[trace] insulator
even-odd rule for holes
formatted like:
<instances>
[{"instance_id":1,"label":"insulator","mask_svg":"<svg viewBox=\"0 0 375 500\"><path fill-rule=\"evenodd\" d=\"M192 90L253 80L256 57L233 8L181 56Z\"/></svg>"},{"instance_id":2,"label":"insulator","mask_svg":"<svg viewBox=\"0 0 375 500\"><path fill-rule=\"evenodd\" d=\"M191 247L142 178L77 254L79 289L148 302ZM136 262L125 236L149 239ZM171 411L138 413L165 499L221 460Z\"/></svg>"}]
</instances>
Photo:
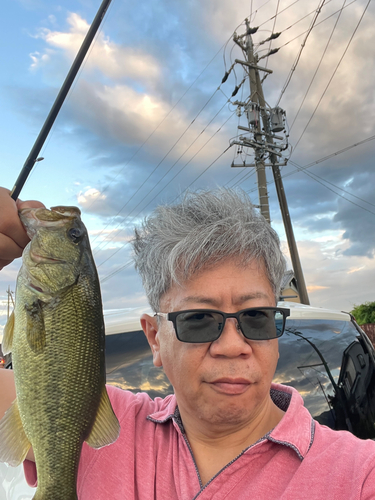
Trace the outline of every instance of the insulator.
<instances>
[{"instance_id":1,"label":"insulator","mask_svg":"<svg viewBox=\"0 0 375 500\"><path fill-rule=\"evenodd\" d=\"M278 38L281 34L283 32L278 32L276 33L272 33L272 34L268 39L268 40L272 40Z\"/></svg>"},{"instance_id":2,"label":"insulator","mask_svg":"<svg viewBox=\"0 0 375 500\"><path fill-rule=\"evenodd\" d=\"M268 56L272 55L278 52L279 50L279 48L274 48L276 49L272 49L268 54Z\"/></svg>"},{"instance_id":3,"label":"insulator","mask_svg":"<svg viewBox=\"0 0 375 500\"><path fill-rule=\"evenodd\" d=\"M251 35L256 33L258 31L259 27L255 27L253 28L248 28L247 32L246 33L247 35Z\"/></svg>"},{"instance_id":4,"label":"insulator","mask_svg":"<svg viewBox=\"0 0 375 500\"><path fill-rule=\"evenodd\" d=\"M232 98L233 97L237 94L240 87L241 86L236 86L232 94Z\"/></svg>"},{"instance_id":5,"label":"insulator","mask_svg":"<svg viewBox=\"0 0 375 500\"><path fill-rule=\"evenodd\" d=\"M229 74L229 73L230 72L226 71L221 83L223 84L224 83L227 81Z\"/></svg>"}]
</instances>

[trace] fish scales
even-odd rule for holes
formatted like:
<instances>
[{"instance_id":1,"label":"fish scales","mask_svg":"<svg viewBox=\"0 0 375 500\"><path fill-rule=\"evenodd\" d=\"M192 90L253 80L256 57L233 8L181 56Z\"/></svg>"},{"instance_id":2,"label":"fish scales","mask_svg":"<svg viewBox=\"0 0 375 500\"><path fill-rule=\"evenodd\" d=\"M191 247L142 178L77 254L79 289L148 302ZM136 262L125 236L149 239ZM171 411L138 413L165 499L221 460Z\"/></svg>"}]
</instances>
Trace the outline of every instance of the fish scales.
<instances>
[{"instance_id":1,"label":"fish scales","mask_svg":"<svg viewBox=\"0 0 375 500\"><path fill-rule=\"evenodd\" d=\"M105 334L99 283L88 240L86 230L77 215L73 217L67 208L58 207L60 217L51 221L44 209L34 209L21 218L33 237L29 248L24 250L23 265L18 277L11 345L17 396L17 404L22 425L22 430L33 449L37 468L38 486L34 500L77 500L76 481L80 453L84 439L94 448L112 443L117 438L119 431L118 422L111 407L105 388ZM4 434L0 423L0 437ZM13 462L17 464L18 458L14 457ZM0 460L3 453L0 446ZM43 217L49 219L44 224Z\"/></svg>"}]
</instances>

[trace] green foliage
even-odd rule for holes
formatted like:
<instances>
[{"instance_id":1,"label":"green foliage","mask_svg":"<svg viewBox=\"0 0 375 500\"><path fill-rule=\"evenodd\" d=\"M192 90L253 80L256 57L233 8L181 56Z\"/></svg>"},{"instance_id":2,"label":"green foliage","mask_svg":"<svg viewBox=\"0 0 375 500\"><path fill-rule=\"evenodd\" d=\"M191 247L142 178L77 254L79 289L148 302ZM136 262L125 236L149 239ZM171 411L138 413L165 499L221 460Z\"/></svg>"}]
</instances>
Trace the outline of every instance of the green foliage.
<instances>
[{"instance_id":1,"label":"green foliage","mask_svg":"<svg viewBox=\"0 0 375 500\"><path fill-rule=\"evenodd\" d=\"M355 304L351 313L355 318L357 323L360 325L371 323L375 323L375 301L373 302L366 302L363 304L356 306Z\"/></svg>"}]
</instances>

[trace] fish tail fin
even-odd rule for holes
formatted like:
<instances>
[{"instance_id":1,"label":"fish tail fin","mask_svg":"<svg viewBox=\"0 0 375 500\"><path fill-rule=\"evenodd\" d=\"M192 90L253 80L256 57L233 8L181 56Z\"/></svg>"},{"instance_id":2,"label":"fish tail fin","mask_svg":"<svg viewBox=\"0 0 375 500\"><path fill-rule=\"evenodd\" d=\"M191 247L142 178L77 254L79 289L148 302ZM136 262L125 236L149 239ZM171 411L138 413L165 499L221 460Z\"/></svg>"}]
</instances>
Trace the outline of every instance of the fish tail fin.
<instances>
[{"instance_id":1,"label":"fish tail fin","mask_svg":"<svg viewBox=\"0 0 375 500\"><path fill-rule=\"evenodd\" d=\"M24 461L31 445L26 435L22 424L18 407L17 400L15 400L0 421L0 462L5 462L12 466L18 466Z\"/></svg>"}]
</instances>

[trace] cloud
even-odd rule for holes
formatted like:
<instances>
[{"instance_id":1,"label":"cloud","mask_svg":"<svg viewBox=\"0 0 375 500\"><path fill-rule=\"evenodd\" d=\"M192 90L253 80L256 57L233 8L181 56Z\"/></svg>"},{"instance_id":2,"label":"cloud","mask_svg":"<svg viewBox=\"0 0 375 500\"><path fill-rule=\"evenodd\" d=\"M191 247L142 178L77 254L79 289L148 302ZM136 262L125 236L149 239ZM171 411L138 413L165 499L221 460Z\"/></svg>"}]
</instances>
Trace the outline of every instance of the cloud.
<instances>
[{"instance_id":1,"label":"cloud","mask_svg":"<svg viewBox=\"0 0 375 500\"><path fill-rule=\"evenodd\" d=\"M113 79L119 79L128 78L140 80L147 82L151 81L160 76L160 69L155 59L148 54L131 46L125 47L120 46L112 41L100 31L95 41L90 52L90 57L85 60L85 71L99 70L104 76ZM81 46L85 36L89 28L88 22L76 13L71 13L68 17L67 21L70 27L69 32L53 31L47 28L40 28L36 36L46 42L47 46L63 51L68 58L73 60ZM42 59L47 56L47 52L41 56Z\"/></svg>"},{"instance_id":2,"label":"cloud","mask_svg":"<svg viewBox=\"0 0 375 500\"><path fill-rule=\"evenodd\" d=\"M127 248L115 254L122 242L128 241L132 227L157 204L174 200L186 187L203 188L236 183L250 193L255 204L258 198L255 173L241 181L252 169L230 169L234 148L215 162L228 145L229 138L237 134L237 124L246 125L244 117L239 121L236 115L224 124L236 107L228 104L219 112L243 74L239 67L218 90L224 70L223 55L228 69L236 57L244 57L229 37L249 13L249 2L239 0L235 7L227 0L208 2L162 0L158 2L146 1L136 8L128 3L118 3L116 11L109 11L105 24L56 123L53 140L63 159L67 143L90 168L87 174L76 168L72 175L70 189L87 217L95 218L95 229L90 229L99 262L101 277L109 276L131 259ZM368 142L299 173L291 163L282 168L285 190L312 301L317 305L350 308L353 296L356 303L372 299L375 267L374 195L373 142ZM334 26L342 2L326 2L317 22L334 13L311 32L291 80L280 102L291 126L311 82L311 88L290 133L289 141L293 148L292 161L304 166L373 135L375 119L374 93L375 45L373 41L374 7L369 8L319 106L315 109L347 45L367 2L358 0L343 11L314 82L312 78ZM35 127L44 118L60 84L60 77L68 68L88 28L85 14L70 13L67 17L68 26L63 28L63 12L54 11L55 18L31 40L33 78L40 78L41 88L30 88L28 83L8 90L18 111ZM306 2L292 3L291 8L281 2L274 30L283 32L270 46L281 50L263 62L274 72L263 82L266 101L272 106L276 103L314 14L304 17L315 8ZM127 268L103 283L104 296L113 306L145 300L141 285L134 271ZM268 2L254 1L251 26L261 26L253 38L260 57L268 52L269 44L258 45L273 29L277 0ZM270 169L267 174L273 224L284 238L279 207ZM249 86L247 81L235 98L246 98ZM236 30L240 35L245 30L243 25ZM224 53L220 48L229 39Z\"/></svg>"},{"instance_id":3,"label":"cloud","mask_svg":"<svg viewBox=\"0 0 375 500\"><path fill-rule=\"evenodd\" d=\"M105 200L106 200L106 195L100 192L98 189L94 188L87 188L85 192L80 191L77 196L77 200L83 207L87 204L93 203L94 201Z\"/></svg>"},{"instance_id":4,"label":"cloud","mask_svg":"<svg viewBox=\"0 0 375 500\"><path fill-rule=\"evenodd\" d=\"M35 52L30 54L30 58L32 59L32 63L30 67L31 70L35 70L42 66L46 64L50 61L50 57L51 53L50 51L46 52L43 54L38 53L40 52Z\"/></svg>"},{"instance_id":5,"label":"cloud","mask_svg":"<svg viewBox=\"0 0 375 500\"><path fill-rule=\"evenodd\" d=\"M362 267L354 268L353 268L347 271L348 274L350 274L358 272L365 268L365 266L360 266Z\"/></svg>"},{"instance_id":6,"label":"cloud","mask_svg":"<svg viewBox=\"0 0 375 500\"><path fill-rule=\"evenodd\" d=\"M326 286L316 285L309 285L311 286L307 286L307 289L308 293L312 293L318 291L330 288Z\"/></svg>"},{"instance_id":7,"label":"cloud","mask_svg":"<svg viewBox=\"0 0 375 500\"><path fill-rule=\"evenodd\" d=\"M349 311L353 308L354 303L362 303L373 299L373 278L375 274L375 259L370 259L365 256L359 257L354 257L345 253L345 245L338 240L336 246L327 247L324 243L308 240L297 242L305 280L310 296L311 305Z\"/></svg>"}]
</instances>

